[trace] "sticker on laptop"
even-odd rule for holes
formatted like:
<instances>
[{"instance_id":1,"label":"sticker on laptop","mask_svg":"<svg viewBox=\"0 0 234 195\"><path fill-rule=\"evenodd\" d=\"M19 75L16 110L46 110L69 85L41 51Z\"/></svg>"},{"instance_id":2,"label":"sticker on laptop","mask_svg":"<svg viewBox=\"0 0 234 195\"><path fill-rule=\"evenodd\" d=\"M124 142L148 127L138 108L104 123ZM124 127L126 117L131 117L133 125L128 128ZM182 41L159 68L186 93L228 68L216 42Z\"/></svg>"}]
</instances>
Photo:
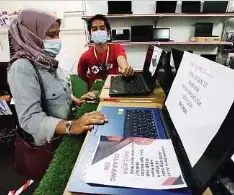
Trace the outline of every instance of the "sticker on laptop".
<instances>
[{"instance_id":1,"label":"sticker on laptop","mask_svg":"<svg viewBox=\"0 0 234 195\"><path fill-rule=\"evenodd\" d=\"M123 115L124 113L124 109L118 109L118 115Z\"/></svg>"}]
</instances>

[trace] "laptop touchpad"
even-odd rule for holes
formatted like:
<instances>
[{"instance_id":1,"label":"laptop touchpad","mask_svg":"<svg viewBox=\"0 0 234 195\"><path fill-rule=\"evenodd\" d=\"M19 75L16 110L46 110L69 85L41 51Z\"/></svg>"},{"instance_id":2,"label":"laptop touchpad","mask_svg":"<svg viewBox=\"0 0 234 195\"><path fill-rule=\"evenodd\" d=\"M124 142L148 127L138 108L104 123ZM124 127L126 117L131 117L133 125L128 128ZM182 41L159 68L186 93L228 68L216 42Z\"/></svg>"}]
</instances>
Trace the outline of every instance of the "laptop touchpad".
<instances>
[{"instance_id":1,"label":"laptop touchpad","mask_svg":"<svg viewBox=\"0 0 234 195\"><path fill-rule=\"evenodd\" d=\"M116 119L112 118L108 118L108 123L106 123L103 125L99 125L97 128L97 130L95 134L97 136L103 135L108 136L123 136L124 134L124 120L121 121L121 120Z\"/></svg>"}]
</instances>

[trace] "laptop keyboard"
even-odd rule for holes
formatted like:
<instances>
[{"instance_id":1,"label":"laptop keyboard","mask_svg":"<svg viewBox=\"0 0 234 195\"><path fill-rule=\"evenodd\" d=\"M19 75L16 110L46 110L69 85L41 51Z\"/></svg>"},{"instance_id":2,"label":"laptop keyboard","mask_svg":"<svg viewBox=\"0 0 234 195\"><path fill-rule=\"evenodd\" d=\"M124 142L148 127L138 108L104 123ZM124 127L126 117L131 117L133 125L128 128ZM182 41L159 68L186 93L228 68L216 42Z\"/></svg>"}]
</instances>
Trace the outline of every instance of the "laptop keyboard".
<instances>
[{"instance_id":1,"label":"laptop keyboard","mask_svg":"<svg viewBox=\"0 0 234 195\"><path fill-rule=\"evenodd\" d=\"M158 137L156 124L155 124L153 112L150 110L133 109L131 110L126 110L125 117L124 129L125 131L125 137L140 137L157 139Z\"/></svg>"},{"instance_id":2,"label":"laptop keyboard","mask_svg":"<svg viewBox=\"0 0 234 195\"><path fill-rule=\"evenodd\" d=\"M146 92L148 91L145 86L144 81L143 83L142 77L138 76L136 76L131 80L129 81L124 83L125 92L131 93L138 92Z\"/></svg>"}]
</instances>

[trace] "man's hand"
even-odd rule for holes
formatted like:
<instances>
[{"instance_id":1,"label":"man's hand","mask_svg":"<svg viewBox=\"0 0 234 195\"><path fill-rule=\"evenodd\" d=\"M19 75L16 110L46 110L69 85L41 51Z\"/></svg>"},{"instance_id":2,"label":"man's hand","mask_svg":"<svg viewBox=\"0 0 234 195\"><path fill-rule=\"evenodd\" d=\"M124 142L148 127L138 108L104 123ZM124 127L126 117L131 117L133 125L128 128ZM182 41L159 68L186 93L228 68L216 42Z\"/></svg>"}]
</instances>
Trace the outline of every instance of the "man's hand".
<instances>
[{"instance_id":1,"label":"man's hand","mask_svg":"<svg viewBox=\"0 0 234 195\"><path fill-rule=\"evenodd\" d=\"M102 113L98 112L90 112L92 113L87 113L85 114L79 119L73 122L71 127L70 132L72 134L80 134L87 131L91 131L93 129L93 125L103 124L108 121Z\"/></svg>"},{"instance_id":2,"label":"man's hand","mask_svg":"<svg viewBox=\"0 0 234 195\"><path fill-rule=\"evenodd\" d=\"M121 67L120 66L118 71L125 76L133 76L134 74L134 70L131 66L127 65L125 66Z\"/></svg>"},{"instance_id":3,"label":"man's hand","mask_svg":"<svg viewBox=\"0 0 234 195\"><path fill-rule=\"evenodd\" d=\"M118 69L119 73L123 74L125 76L133 76L134 74L134 69L130 66L129 65L127 61L125 56L118 56L117 59L118 64L119 68Z\"/></svg>"}]
</instances>

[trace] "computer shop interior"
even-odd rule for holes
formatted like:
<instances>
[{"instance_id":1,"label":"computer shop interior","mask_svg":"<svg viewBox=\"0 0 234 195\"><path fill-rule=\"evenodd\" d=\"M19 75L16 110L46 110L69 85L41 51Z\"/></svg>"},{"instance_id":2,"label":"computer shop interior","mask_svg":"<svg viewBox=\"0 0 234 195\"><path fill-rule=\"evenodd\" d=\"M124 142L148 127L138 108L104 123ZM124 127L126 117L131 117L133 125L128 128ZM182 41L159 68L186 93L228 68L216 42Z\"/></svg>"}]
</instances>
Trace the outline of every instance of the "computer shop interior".
<instances>
[{"instance_id":1,"label":"computer shop interior","mask_svg":"<svg viewBox=\"0 0 234 195\"><path fill-rule=\"evenodd\" d=\"M120 195L234 195L234 133L233 129L234 113L234 45L234 1L157 1L149 0L119 1L90 0L80 1L33 1L9 0L0 2L0 195L79 195L83 194Z\"/></svg>"}]
</instances>

